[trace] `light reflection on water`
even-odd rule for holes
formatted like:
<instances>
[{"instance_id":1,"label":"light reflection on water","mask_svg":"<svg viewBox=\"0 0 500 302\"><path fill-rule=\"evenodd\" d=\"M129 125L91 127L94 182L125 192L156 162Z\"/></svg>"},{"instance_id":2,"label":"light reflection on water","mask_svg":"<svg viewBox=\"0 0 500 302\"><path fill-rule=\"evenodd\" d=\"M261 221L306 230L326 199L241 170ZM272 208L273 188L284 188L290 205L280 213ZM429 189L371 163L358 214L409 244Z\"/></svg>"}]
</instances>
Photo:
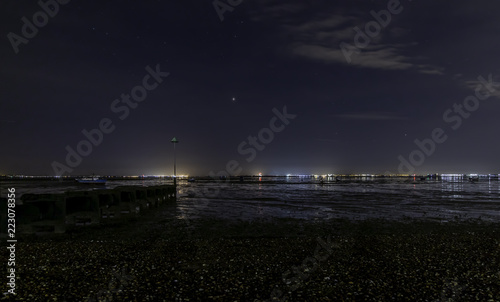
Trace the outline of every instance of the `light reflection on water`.
<instances>
[{"instance_id":1,"label":"light reflection on water","mask_svg":"<svg viewBox=\"0 0 500 302\"><path fill-rule=\"evenodd\" d=\"M247 179L242 183L235 180L229 183L209 181L199 181L191 183L182 180L179 184L178 200L175 214L178 218L191 219L202 217L220 217L245 220L279 218L297 218L315 220L338 218L362 219L371 218L401 219L406 217L445 220L479 218L492 221L500 221L500 181L484 179L473 183L466 180L455 179L419 181L408 178L383 178L345 179L338 181L331 179L322 184L316 178L264 178L260 182L257 178ZM71 190L94 190L103 188L82 186L72 182L2 182L2 197L6 194L5 188L15 186L18 193L59 193ZM126 181L108 181L105 188L109 189L119 186L148 186L172 183L164 180L128 180ZM208 188L219 192L205 197Z\"/></svg>"},{"instance_id":2,"label":"light reflection on water","mask_svg":"<svg viewBox=\"0 0 500 302\"><path fill-rule=\"evenodd\" d=\"M242 183L219 183L211 182L187 183L180 186L178 208L182 216L191 218L202 217L224 217L234 219L298 218L314 220L337 218L364 219L369 218L384 218L389 219L416 218L446 220L463 220L475 218L492 221L500 221L500 182L496 180L483 180L472 183L467 180L436 180L416 181L412 179L400 178L390 179L346 180L321 184L317 181L311 180L304 182L289 182L278 179L273 181ZM216 196L205 197L203 193L205 188L218 188L221 192Z\"/></svg>"}]
</instances>

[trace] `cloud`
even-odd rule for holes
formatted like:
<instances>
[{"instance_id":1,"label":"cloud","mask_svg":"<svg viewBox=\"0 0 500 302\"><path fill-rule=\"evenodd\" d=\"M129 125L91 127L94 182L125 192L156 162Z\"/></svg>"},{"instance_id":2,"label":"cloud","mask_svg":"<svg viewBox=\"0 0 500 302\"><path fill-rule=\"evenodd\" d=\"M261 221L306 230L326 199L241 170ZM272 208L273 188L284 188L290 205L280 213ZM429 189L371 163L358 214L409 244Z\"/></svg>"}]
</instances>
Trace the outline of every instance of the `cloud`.
<instances>
[{"instance_id":1,"label":"cloud","mask_svg":"<svg viewBox=\"0 0 500 302\"><path fill-rule=\"evenodd\" d=\"M409 58L400 54L397 47L387 46L372 46L362 51L356 58L351 61L352 66L380 69L395 70L401 70L410 69L416 65L408 62ZM340 48L334 48L304 43L291 45L291 52L296 55L311 59L319 60L328 63L347 63L344 55Z\"/></svg>"},{"instance_id":2,"label":"cloud","mask_svg":"<svg viewBox=\"0 0 500 302\"><path fill-rule=\"evenodd\" d=\"M496 90L492 92L492 91L484 89L484 85L482 83L479 79L475 80L471 80L462 82L462 85L471 90L475 92L476 89L481 85L482 89L481 93L489 93L491 98L492 97L500 98L500 87L496 87L494 86L492 87ZM493 75L495 74L491 75L492 81L496 83L500 83L500 75ZM489 79L490 74L483 74L479 76L482 76L487 82Z\"/></svg>"},{"instance_id":3,"label":"cloud","mask_svg":"<svg viewBox=\"0 0 500 302\"><path fill-rule=\"evenodd\" d=\"M421 73L443 75L443 69L439 67L426 64L420 64L416 63L422 58L414 58L404 54L416 43L397 44L385 42L382 33L374 39L367 47L360 49L358 53L353 52L349 63L345 55L340 46L341 42L347 43L354 46L353 38L356 34L352 25L356 19L352 17L337 16L333 16L328 19L320 21L313 21L293 27L288 26L288 35L297 37L300 40L290 45L290 53L300 57L322 61L328 63L334 63L349 64L356 67L392 70L405 70L414 69ZM398 34L402 34L403 30L399 29ZM357 19L357 24L361 21Z\"/></svg>"},{"instance_id":4,"label":"cloud","mask_svg":"<svg viewBox=\"0 0 500 302\"><path fill-rule=\"evenodd\" d=\"M360 52L352 53L351 60L347 60L340 46L342 42L355 46L354 39L356 32L353 27L363 28L366 23L373 20L368 9L364 15L359 15L359 9L348 11L344 8L340 12L340 9L330 5L321 13L313 15L308 14L308 19L299 13L304 14L307 6L303 3L299 4L288 3L279 5L265 4L258 15L258 20L272 20L280 25L279 35L284 37L285 48L288 54L292 56L329 63L349 65L358 68L367 68L389 70L414 70L423 74L440 75L444 74L443 68L429 64L422 64L427 59L408 55L417 43L413 42L401 42L411 31L401 27L392 27L390 22L385 29L383 25L379 34L372 37L370 42L365 48L358 48Z\"/></svg>"},{"instance_id":5,"label":"cloud","mask_svg":"<svg viewBox=\"0 0 500 302\"><path fill-rule=\"evenodd\" d=\"M348 120L362 120L375 121L398 120L407 120L407 118L398 115L390 112L366 112L362 113L355 113L341 114L333 115L333 117L335 117Z\"/></svg>"},{"instance_id":6,"label":"cloud","mask_svg":"<svg viewBox=\"0 0 500 302\"><path fill-rule=\"evenodd\" d=\"M422 65L417 65L420 73L428 74L443 75L444 75L444 68L443 68L436 66L421 64Z\"/></svg>"}]
</instances>

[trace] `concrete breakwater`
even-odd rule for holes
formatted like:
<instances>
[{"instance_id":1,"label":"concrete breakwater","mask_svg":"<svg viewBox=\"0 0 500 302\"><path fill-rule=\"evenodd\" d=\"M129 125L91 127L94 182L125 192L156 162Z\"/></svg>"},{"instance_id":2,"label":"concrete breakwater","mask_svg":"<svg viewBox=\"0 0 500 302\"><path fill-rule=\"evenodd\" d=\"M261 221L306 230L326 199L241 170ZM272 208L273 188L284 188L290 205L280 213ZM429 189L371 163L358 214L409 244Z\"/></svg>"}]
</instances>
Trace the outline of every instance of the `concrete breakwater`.
<instances>
[{"instance_id":1,"label":"concrete breakwater","mask_svg":"<svg viewBox=\"0 0 500 302\"><path fill-rule=\"evenodd\" d=\"M94 225L134 217L146 211L156 208L165 203L175 202L176 189L173 185L147 186L125 186L107 189L88 191L69 191L64 193L50 194L23 194L16 202L16 233L31 234L42 232L57 233L64 233L68 226ZM7 199L2 198L1 202L0 227L0 232L4 237L7 232Z\"/></svg>"}]
</instances>

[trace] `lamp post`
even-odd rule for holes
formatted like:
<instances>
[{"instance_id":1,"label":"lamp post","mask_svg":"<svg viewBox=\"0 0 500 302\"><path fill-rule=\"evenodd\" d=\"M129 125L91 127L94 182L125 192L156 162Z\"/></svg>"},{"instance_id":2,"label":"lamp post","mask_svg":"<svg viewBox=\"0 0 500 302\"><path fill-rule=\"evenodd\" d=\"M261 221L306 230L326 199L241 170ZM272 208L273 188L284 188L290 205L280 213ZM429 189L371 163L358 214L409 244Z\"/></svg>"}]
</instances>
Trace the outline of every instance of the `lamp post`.
<instances>
[{"instance_id":1,"label":"lamp post","mask_svg":"<svg viewBox=\"0 0 500 302\"><path fill-rule=\"evenodd\" d=\"M180 141L178 141L175 136L171 141L174 145L174 187L175 191L174 196L176 200L176 195L177 191L176 186L176 155L175 148L176 144Z\"/></svg>"}]
</instances>

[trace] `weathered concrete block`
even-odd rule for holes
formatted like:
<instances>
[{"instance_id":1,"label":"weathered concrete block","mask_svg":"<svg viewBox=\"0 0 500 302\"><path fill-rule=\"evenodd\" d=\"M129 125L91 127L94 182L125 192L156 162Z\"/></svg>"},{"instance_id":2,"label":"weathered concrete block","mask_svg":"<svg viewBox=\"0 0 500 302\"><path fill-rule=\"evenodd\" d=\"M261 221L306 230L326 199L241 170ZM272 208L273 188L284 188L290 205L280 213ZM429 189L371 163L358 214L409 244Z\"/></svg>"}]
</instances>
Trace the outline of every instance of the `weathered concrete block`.
<instances>
[{"instance_id":1,"label":"weathered concrete block","mask_svg":"<svg viewBox=\"0 0 500 302\"><path fill-rule=\"evenodd\" d=\"M112 219L119 218L121 215L120 197L118 193L114 190L104 190L101 192L96 192L98 198L99 204L100 214L102 219Z\"/></svg>"},{"instance_id":2,"label":"weathered concrete block","mask_svg":"<svg viewBox=\"0 0 500 302\"><path fill-rule=\"evenodd\" d=\"M159 206L167 202L175 201L175 187L170 185L148 187L134 186L124 186L109 190L85 191L75 191L58 194L24 194L17 200L16 209L16 232L25 233L50 232L64 233L66 229L66 224L77 225L97 224L104 220L115 219L130 216ZM1 211L0 216L0 234L7 234L7 198L0 198Z\"/></svg>"},{"instance_id":3,"label":"weathered concrete block","mask_svg":"<svg viewBox=\"0 0 500 302\"><path fill-rule=\"evenodd\" d=\"M97 196L94 192L88 191L81 191L79 192L68 192L65 194L66 208L66 223L74 225L79 225L96 224L100 222L101 214L100 215L99 201Z\"/></svg>"},{"instance_id":4,"label":"weathered concrete block","mask_svg":"<svg viewBox=\"0 0 500 302\"><path fill-rule=\"evenodd\" d=\"M21 196L22 204L16 205L16 211L17 215L16 223L18 224L20 233L51 232L65 232L65 219L66 205L63 194L26 194Z\"/></svg>"},{"instance_id":5,"label":"weathered concrete block","mask_svg":"<svg viewBox=\"0 0 500 302\"><path fill-rule=\"evenodd\" d=\"M120 199L120 213L124 215L129 215L137 212L136 205L136 200L135 189L130 187L118 187L114 189L118 195Z\"/></svg>"},{"instance_id":6,"label":"weathered concrete block","mask_svg":"<svg viewBox=\"0 0 500 302\"><path fill-rule=\"evenodd\" d=\"M2 237L6 237L7 235L7 224L8 214L7 207L8 199L6 198L0 198L0 234L2 234L1 238Z\"/></svg>"}]
</instances>

